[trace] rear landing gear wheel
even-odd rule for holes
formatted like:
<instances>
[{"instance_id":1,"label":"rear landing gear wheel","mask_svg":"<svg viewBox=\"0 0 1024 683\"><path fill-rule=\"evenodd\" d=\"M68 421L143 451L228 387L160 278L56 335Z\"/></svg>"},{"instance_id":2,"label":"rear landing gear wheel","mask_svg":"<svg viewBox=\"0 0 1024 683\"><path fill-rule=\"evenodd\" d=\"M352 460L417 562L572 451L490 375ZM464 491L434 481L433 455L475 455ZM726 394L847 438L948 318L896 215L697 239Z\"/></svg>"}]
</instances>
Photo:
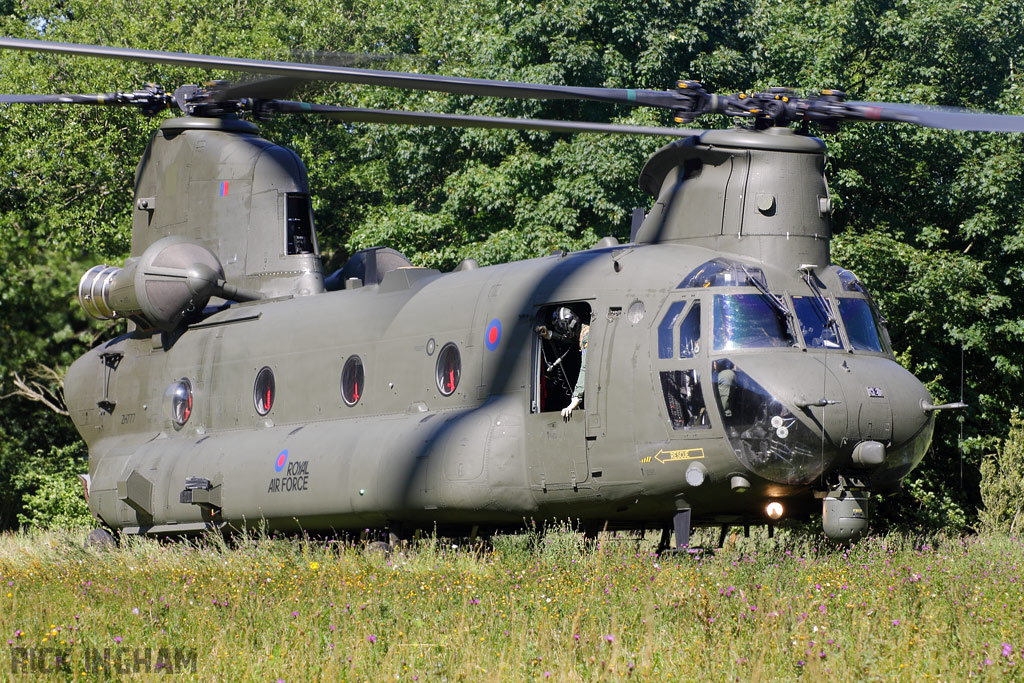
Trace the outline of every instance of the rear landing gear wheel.
<instances>
[{"instance_id":1,"label":"rear landing gear wheel","mask_svg":"<svg viewBox=\"0 0 1024 683\"><path fill-rule=\"evenodd\" d=\"M101 528L96 528L89 532L85 538L84 545L85 549L104 550L111 550L117 547L117 540L108 530Z\"/></svg>"}]
</instances>

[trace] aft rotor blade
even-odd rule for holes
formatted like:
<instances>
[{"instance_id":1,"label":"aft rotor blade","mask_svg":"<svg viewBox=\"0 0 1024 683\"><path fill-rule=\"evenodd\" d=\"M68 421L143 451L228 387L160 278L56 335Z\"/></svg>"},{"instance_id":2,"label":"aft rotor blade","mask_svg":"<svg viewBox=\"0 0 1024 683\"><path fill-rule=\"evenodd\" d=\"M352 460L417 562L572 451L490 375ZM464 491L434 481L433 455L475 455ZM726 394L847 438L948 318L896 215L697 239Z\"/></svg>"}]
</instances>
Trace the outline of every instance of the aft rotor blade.
<instances>
[{"instance_id":1,"label":"aft rotor blade","mask_svg":"<svg viewBox=\"0 0 1024 683\"><path fill-rule=\"evenodd\" d=\"M672 91L616 89L546 85L472 78L371 70L329 65L312 65L298 63L198 55L117 47L98 46L12 38L0 38L0 48L67 54L208 69L216 69L279 76L290 76L305 80L321 80L472 95L542 99L584 100L674 109L680 105L679 95Z\"/></svg>"},{"instance_id":2,"label":"aft rotor blade","mask_svg":"<svg viewBox=\"0 0 1024 683\"><path fill-rule=\"evenodd\" d=\"M218 102L226 102L246 98L264 100L270 100L290 96L297 88L308 85L311 81L287 77L276 76L256 79L250 81L217 83L208 89L210 100Z\"/></svg>"},{"instance_id":3,"label":"aft rotor blade","mask_svg":"<svg viewBox=\"0 0 1024 683\"><path fill-rule=\"evenodd\" d=\"M550 120L479 116L355 108L284 101L272 102L272 109L282 113L309 113L318 114L333 120L363 123L398 124L427 126L492 128L503 129L536 130L571 133L585 132L630 135L644 135L665 136L678 138L702 134L704 129L681 129L665 127L643 126Z\"/></svg>"},{"instance_id":4,"label":"aft rotor blade","mask_svg":"<svg viewBox=\"0 0 1024 683\"><path fill-rule=\"evenodd\" d=\"M843 104L855 115L848 117L877 121L905 122L932 128L985 132L1024 132L1024 116L982 113L960 108L873 102L848 101Z\"/></svg>"}]
</instances>

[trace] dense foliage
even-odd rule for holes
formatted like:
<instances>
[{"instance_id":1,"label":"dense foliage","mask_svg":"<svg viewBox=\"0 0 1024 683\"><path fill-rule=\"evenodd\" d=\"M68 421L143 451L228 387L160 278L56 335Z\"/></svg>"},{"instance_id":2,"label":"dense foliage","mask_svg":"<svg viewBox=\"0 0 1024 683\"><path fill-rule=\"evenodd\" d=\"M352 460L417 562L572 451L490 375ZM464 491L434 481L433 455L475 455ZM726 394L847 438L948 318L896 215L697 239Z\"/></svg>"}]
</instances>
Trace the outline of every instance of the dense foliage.
<instances>
[{"instance_id":1,"label":"dense foliage","mask_svg":"<svg viewBox=\"0 0 1024 683\"><path fill-rule=\"evenodd\" d=\"M775 0L645 0L627 3L598 0L402 2L263 0L212 3L205 0L68 0L0 2L2 32L11 36L263 58L343 52L387 56L384 68L578 85L665 88L684 75L722 92L785 85L801 88L841 87L854 99L963 105L1013 113L1024 112L1024 4L1018 0L841 0L794 3ZM851 125L828 137L837 238L833 260L856 271L877 294L902 362L923 379L939 402L963 397L971 406L959 422L942 414L932 454L884 508L891 521L961 526L972 523L979 500L979 464L1008 430L1010 408L1024 391L1024 298L1017 293L1024 282L1024 136L923 130L908 125ZM635 186L639 168L660 140L493 131L371 126L331 126L316 120L282 118L263 125L265 135L297 150L309 167L322 246L334 266L355 249L380 244L396 247L418 263L446 268L471 255L484 264L586 246L605 234L628 237L630 209L650 203ZM59 407L59 374L75 356L113 329L87 321L73 298L78 275L98 260L120 263L128 248L133 169L156 123L133 112L86 107L2 106L0 114L0 317L5 353L0 358L0 396L21 388ZM38 496L40 454L61 453L77 439L69 421L46 406L15 395L0 403L0 528L16 525L26 496ZM0 92L98 92L131 89L150 80L172 87L209 80L211 74L179 68L9 52L0 55ZM337 85L302 94L322 102L474 113L667 123L666 114L593 104L513 101Z\"/></svg>"}]
</instances>

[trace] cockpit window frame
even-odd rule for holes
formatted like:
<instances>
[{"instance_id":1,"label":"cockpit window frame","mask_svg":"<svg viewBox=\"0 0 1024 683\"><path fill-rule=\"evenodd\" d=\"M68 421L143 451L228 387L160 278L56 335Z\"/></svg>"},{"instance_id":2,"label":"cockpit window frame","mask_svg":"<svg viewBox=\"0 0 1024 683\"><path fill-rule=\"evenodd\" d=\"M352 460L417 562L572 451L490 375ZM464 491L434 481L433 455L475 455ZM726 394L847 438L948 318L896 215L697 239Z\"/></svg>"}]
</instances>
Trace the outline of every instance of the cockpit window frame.
<instances>
[{"instance_id":1,"label":"cockpit window frame","mask_svg":"<svg viewBox=\"0 0 1024 683\"><path fill-rule=\"evenodd\" d=\"M704 337L707 333L709 311L708 298L703 289L693 289L687 292L676 292L664 302L651 326L653 377L654 386L660 388L662 395L658 407L668 434L673 438L695 438L714 428L715 419L707 409L711 395L706 380L708 376L708 353ZM683 326L697 329L698 337L684 347Z\"/></svg>"}]
</instances>

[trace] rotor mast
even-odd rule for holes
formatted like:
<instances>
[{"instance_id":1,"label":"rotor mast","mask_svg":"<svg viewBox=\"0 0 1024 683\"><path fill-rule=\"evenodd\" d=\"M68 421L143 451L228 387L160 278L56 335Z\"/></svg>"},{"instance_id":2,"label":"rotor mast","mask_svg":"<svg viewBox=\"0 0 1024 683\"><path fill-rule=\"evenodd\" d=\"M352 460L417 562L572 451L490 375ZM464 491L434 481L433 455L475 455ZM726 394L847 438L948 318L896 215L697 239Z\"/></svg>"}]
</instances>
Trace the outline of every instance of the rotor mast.
<instances>
[{"instance_id":1,"label":"rotor mast","mask_svg":"<svg viewBox=\"0 0 1024 683\"><path fill-rule=\"evenodd\" d=\"M657 199L634 238L637 243L678 243L734 253L795 270L802 263L828 264L831 233L831 203L824 174L825 145L820 139L795 135L789 128L779 127L761 131L742 129L705 131L701 135L675 141L661 148L648 161L640 176L640 187Z\"/></svg>"}]
</instances>

